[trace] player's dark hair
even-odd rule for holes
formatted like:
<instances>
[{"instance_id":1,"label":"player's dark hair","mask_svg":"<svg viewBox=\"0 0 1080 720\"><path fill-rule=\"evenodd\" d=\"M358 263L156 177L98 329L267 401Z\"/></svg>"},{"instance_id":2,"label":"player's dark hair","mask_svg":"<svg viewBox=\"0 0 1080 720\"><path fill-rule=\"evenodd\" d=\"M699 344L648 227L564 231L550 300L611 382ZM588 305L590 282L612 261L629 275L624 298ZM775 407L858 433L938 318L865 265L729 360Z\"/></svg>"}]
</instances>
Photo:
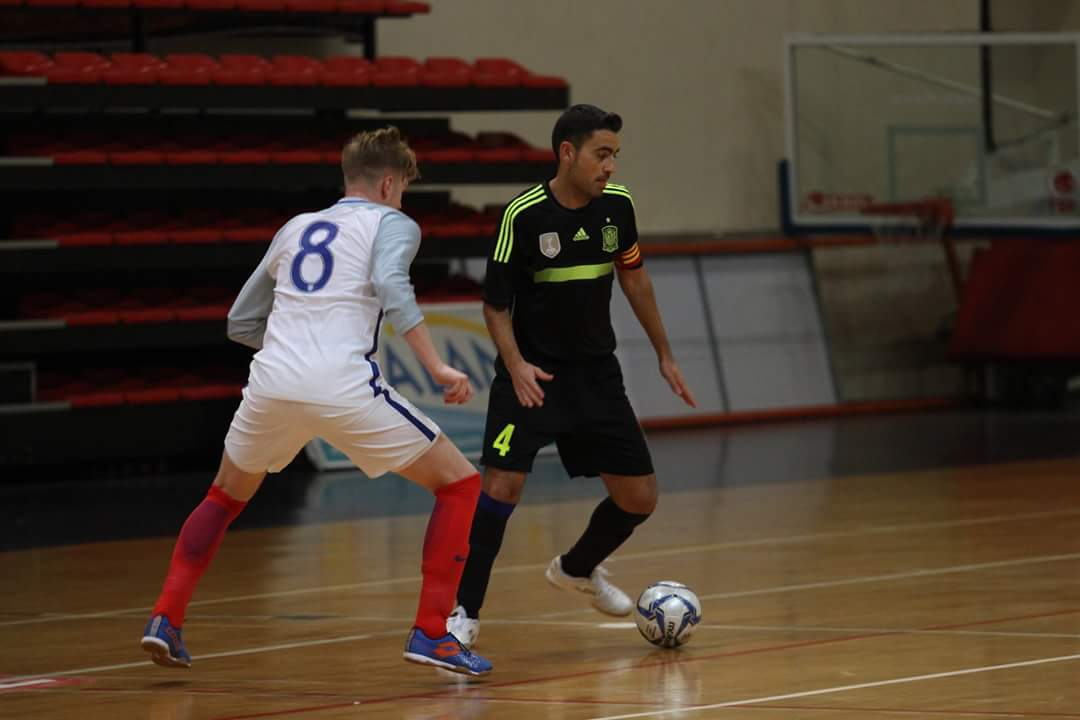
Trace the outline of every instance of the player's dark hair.
<instances>
[{"instance_id":1,"label":"player's dark hair","mask_svg":"<svg viewBox=\"0 0 1080 720\"><path fill-rule=\"evenodd\" d=\"M350 138L343 148L341 161L343 173L347 184L362 177L370 182L377 182L380 174L388 171L401 173L409 182L419 177L415 155L396 127L389 126L378 130L362 132Z\"/></svg>"},{"instance_id":2,"label":"player's dark hair","mask_svg":"<svg viewBox=\"0 0 1080 720\"><path fill-rule=\"evenodd\" d=\"M621 130L623 122L621 116L603 110L595 106L586 104L577 104L566 110L556 122L552 134L552 147L557 157L562 141L569 141L576 149L580 149L582 145L596 130L608 130L617 133Z\"/></svg>"}]
</instances>

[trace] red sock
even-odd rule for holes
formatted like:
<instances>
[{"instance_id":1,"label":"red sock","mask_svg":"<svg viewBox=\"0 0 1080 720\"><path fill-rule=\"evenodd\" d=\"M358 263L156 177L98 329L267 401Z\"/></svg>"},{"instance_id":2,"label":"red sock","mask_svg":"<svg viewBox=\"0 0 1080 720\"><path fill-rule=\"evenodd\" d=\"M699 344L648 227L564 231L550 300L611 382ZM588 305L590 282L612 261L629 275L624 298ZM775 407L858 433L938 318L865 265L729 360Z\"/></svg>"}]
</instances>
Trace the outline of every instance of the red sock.
<instances>
[{"instance_id":1,"label":"red sock","mask_svg":"<svg viewBox=\"0 0 1080 720\"><path fill-rule=\"evenodd\" d=\"M468 539L480 489L480 474L475 474L435 491L436 502L429 521L423 547L422 575L423 579L418 610L415 623L429 638L438 638L446 635L446 619L454 608L458 586L469 550Z\"/></svg>"},{"instance_id":2,"label":"red sock","mask_svg":"<svg viewBox=\"0 0 1080 720\"><path fill-rule=\"evenodd\" d=\"M207 496L189 516L182 528L174 550L163 589L153 609L152 615L164 614L172 626L178 629L182 627L187 606L199 580L213 558L223 538L226 529L247 504L234 499L216 486L211 486Z\"/></svg>"}]
</instances>

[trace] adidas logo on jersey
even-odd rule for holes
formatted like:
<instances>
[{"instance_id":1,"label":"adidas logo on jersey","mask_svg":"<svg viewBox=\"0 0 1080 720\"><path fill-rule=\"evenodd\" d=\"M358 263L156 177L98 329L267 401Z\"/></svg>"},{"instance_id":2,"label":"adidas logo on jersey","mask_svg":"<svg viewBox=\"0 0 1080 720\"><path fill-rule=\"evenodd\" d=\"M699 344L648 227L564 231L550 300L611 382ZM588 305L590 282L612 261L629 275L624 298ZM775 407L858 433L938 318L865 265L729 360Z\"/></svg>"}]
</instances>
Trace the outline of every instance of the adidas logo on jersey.
<instances>
[{"instance_id":1,"label":"adidas logo on jersey","mask_svg":"<svg viewBox=\"0 0 1080 720\"><path fill-rule=\"evenodd\" d=\"M573 237L572 240L576 242L577 241L582 241L589 240L590 236L586 232L583 227L579 227L579 229Z\"/></svg>"}]
</instances>

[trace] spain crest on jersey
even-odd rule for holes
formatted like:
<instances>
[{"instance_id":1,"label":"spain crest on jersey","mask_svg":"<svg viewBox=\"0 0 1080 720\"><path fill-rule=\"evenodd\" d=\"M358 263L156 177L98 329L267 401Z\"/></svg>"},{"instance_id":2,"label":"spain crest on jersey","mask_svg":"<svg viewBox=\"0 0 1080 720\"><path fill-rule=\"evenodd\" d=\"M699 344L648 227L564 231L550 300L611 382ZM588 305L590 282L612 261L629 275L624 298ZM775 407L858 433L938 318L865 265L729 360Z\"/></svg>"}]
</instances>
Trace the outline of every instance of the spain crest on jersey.
<instances>
[{"instance_id":1,"label":"spain crest on jersey","mask_svg":"<svg viewBox=\"0 0 1080 720\"><path fill-rule=\"evenodd\" d=\"M557 232L542 233L539 237L539 244L541 253L548 258L553 258L558 255L561 250L561 243Z\"/></svg>"},{"instance_id":2,"label":"spain crest on jersey","mask_svg":"<svg viewBox=\"0 0 1080 720\"><path fill-rule=\"evenodd\" d=\"M611 225L607 225L602 228L602 249L609 253L615 252L618 248L619 243L618 232L618 227Z\"/></svg>"}]
</instances>

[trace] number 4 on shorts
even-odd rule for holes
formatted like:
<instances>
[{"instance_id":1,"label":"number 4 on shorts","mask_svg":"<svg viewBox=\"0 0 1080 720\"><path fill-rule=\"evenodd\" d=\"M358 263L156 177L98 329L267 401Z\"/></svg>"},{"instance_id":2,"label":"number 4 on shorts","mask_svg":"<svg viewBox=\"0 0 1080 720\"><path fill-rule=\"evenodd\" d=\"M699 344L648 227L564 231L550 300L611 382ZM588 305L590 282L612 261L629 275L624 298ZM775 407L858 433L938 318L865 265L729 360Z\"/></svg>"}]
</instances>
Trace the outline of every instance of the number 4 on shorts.
<instances>
[{"instance_id":1,"label":"number 4 on shorts","mask_svg":"<svg viewBox=\"0 0 1080 720\"><path fill-rule=\"evenodd\" d=\"M503 430L499 434L493 442L493 448L499 451L500 457L505 457L510 449L510 442L515 429L515 424L507 424Z\"/></svg>"}]
</instances>

